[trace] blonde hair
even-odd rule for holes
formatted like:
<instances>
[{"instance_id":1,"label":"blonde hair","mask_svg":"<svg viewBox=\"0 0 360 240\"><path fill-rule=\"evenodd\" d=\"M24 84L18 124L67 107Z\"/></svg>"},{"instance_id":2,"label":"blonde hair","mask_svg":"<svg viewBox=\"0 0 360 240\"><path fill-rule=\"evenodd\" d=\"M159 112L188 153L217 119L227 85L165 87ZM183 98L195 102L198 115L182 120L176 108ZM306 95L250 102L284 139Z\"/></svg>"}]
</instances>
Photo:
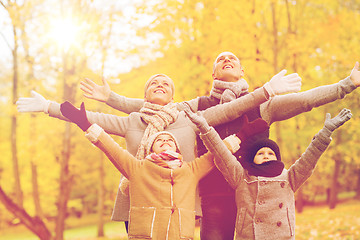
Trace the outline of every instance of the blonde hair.
<instances>
[{"instance_id":1,"label":"blonde hair","mask_svg":"<svg viewBox=\"0 0 360 240\"><path fill-rule=\"evenodd\" d=\"M153 75L149 78L145 84L144 91L144 97L146 97L146 92L148 88L151 81L156 78L161 76L164 77L169 80L171 86L172 92L172 96L174 96L175 90L175 86L173 80L171 78L164 74L156 74L154 75Z\"/></svg>"}]
</instances>

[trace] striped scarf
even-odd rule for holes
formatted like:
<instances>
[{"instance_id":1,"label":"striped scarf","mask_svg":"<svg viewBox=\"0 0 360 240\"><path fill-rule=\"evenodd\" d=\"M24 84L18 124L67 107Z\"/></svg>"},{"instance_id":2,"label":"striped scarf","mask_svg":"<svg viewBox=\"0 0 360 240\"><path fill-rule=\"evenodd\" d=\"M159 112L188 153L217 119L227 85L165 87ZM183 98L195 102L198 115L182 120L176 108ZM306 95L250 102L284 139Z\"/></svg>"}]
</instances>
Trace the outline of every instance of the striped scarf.
<instances>
[{"instance_id":1,"label":"striped scarf","mask_svg":"<svg viewBox=\"0 0 360 240\"><path fill-rule=\"evenodd\" d=\"M181 154L170 150L167 150L163 152L158 154L154 153L149 154L146 158L148 160L152 162L153 162L159 166L166 168L175 169L182 166L183 163L182 156Z\"/></svg>"},{"instance_id":2,"label":"striped scarf","mask_svg":"<svg viewBox=\"0 0 360 240\"><path fill-rule=\"evenodd\" d=\"M141 140L136 156L137 159L145 159L145 146L148 139L152 134L162 131L168 126L174 122L175 122L178 116L179 112L177 109L176 104L170 103L164 106L147 102L145 102L143 107L140 110L140 115L143 121L145 121L148 125Z\"/></svg>"}]
</instances>

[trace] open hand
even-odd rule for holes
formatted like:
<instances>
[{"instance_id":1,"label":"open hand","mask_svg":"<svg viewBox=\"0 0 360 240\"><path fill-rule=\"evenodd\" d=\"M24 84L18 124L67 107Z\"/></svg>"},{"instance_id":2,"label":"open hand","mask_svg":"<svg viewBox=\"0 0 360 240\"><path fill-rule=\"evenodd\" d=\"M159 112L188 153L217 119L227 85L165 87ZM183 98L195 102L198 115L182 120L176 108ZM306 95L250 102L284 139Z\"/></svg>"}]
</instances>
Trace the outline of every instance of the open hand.
<instances>
[{"instance_id":1,"label":"open hand","mask_svg":"<svg viewBox=\"0 0 360 240\"><path fill-rule=\"evenodd\" d=\"M330 113L328 113L327 112L325 121L324 126L326 128L332 132L333 131L342 125L347 121L351 119L352 115L350 110L343 108L338 115L333 118L332 119Z\"/></svg>"},{"instance_id":2,"label":"open hand","mask_svg":"<svg viewBox=\"0 0 360 240\"><path fill-rule=\"evenodd\" d=\"M107 101L109 98L111 91L110 87L106 80L103 77L102 80L103 84L102 86L97 84L93 81L87 78L85 78L85 80L80 82L80 88L84 93L83 95L88 98L96 100L103 102L107 102Z\"/></svg>"},{"instance_id":3,"label":"open hand","mask_svg":"<svg viewBox=\"0 0 360 240\"><path fill-rule=\"evenodd\" d=\"M45 99L43 96L38 93L34 91L31 91L31 96L30 98L26 98L22 97L18 99L16 103L17 107L17 110L20 112L43 112L48 113L48 109L50 104L50 101Z\"/></svg>"},{"instance_id":4,"label":"open hand","mask_svg":"<svg viewBox=\"0 0 360 240\"><path fill-rule=\"evenodd\" d=\"M356 87L360 86L360 75L359 66L359 62L356 62L354 67L351 72L350 76L350 80L353 82Z\"/></svg>"}]
</instances>

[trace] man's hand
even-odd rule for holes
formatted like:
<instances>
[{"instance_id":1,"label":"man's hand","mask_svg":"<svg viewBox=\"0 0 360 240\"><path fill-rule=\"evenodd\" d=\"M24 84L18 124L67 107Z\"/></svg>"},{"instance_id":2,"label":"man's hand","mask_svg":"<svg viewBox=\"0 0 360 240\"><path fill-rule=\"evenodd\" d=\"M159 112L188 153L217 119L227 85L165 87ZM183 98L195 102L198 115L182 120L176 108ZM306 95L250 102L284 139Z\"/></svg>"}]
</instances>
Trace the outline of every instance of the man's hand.
<instances>
[{"instance_id":1,"label":"man's hand","mask_svg":"<svg viewBox=\"0 0 360 240\"><path fill-rule=\"evenodd\" d=\"M49 105L50 105L50 101L45 99L43 96L38 93L34 91L31 91L31 97L29 98L19 98L16 103L17 106L17 110L20 112L41 112L48 113Z\"/></svg>"},{"instance_id":2,"label":"man's hand","mask_svg":"<svg viewBox=\"0 0 360 240\"><path fill-rule=\"evenodd\" d=\"M285 76L285 75L287 71L286 70L282 70L277 74L272 77L270 81L264 84L264 88L268 93L270 97L281 94L286 93L295 92L299 92L301 89L301 79L297 73L293 73Z\"/></svg>"},{"instance_id":3,"label":"man's hand","mask_svg":"<svg viewBox=\"0 0 360 240\"><path fill-rule=\"evenodd\" d=\"M360 75L359 66L359 62L356 62L354 67L351 72L350 77L350 79L356 87L359 87L360 85Z\"/></svg>"},{"instance_id":4,"label":"man's hand","mask_svg":"<svg viewBox=\"0 0 360 240\"><path fill-rule=\"evenodd\" d=\"M102 79L103 85L101 86L97 84L91 80L87 78L85 78L85 80L80 82L80 88L84 93L83 95L88 98L96 100L103 102L107 102L107 101L109 98L111 91L109 84L107 82L103 77Z\"/></svg>"}]
</instances>

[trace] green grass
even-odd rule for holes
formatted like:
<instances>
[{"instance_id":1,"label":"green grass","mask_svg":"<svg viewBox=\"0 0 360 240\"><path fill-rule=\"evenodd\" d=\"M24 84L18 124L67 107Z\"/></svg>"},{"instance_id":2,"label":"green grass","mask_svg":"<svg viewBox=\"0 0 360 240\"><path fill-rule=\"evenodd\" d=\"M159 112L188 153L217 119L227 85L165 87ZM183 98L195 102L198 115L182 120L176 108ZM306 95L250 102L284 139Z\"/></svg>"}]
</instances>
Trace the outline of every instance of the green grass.
<instances>
[{"instance_id":1,"label":"green grass","mask_svg":"<svg viewBox=\"0 0 360 240\"><path fill-rule=\"evenodd\" d=\"M306 206L303 212L296 214L296 240L351 240L360 239L360 200L349 200L337 205L335 209L330 210L327 206ZM120 240L127 239L123 223L117 222L107 222L104 227L105 237L101 238L97 238L97 227L94 223L96 220L96 216L87 216L82 219L67 219L66 224L73 227L66 230L64 234L66 240ZM12 228L0 229L0 240L37 240L37 238L22 225ZM195 234L195 240L199 240L199 229L197 226Z\"/></svg>"}]
</instances>

